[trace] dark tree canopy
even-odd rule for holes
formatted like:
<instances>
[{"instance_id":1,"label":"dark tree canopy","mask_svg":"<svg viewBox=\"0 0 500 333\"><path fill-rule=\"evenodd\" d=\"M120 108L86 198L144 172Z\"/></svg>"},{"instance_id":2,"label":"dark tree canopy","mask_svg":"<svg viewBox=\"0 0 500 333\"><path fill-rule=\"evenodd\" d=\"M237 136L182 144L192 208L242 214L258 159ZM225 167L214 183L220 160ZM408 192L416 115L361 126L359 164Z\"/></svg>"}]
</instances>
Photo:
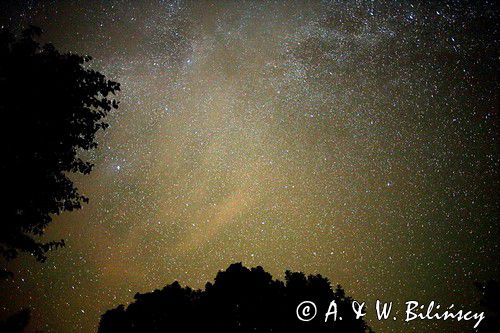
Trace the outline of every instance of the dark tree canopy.
<instances>
[{"instance_id":1,"label":"dark tree canopy","mask_svg":"<svg viewBox=\"0 0 500 333\"><path fill-rule=\"evenodd\" d=\"M303 273L286 271L285 282L273 280L271 275L259 267L248 269L240 263L229 265L227 270L218 273L213 284L207 283L204 290L194 290L188 287L181 287L177 281L161 289L148 293L135 295L135 301L126 308L122 305L108 311L102 316L99 327L99 333L140 332L310 332L366 332L371 330L362 319L356 319L351 307L352 300L339 285L334 291L328 280L320 275L310 275L306 277ZM296 306L305 300L313 301L317 306L318 314L312 321L306 322L299 321L296 316ZM325 314L332 299L338 304L338 312L342 319L334 322L332 317L325 323Z\"/></svg>"},{"instance_id":2,"label":"dark tree canopy","mask_svg":"<svg viewBox=\"0 0 500 333\"><path fill-rule=\"evenodd\" d=\"M482 333L493 332L500 332L500 284L495 280L490 280L483 284L479 283L475 284L481 294L480 304L485 310L485 317L484 321L480 324L478 328L478 332Z\"/></svg>"},{"instance_id":3,"label":"dark tree canopy","mask_svg":"<svg viewBox=\"0 0 500 333\"><path fill-rule=\"evenodd\" d=\"M20 333L24 332L28 324L30 319L31 313L30 309L26 308L14 314L4 320L0 321L0 332L11 333Z\"/></svg>"},{"instance_id":4,"label":"dark tree canopy","mask_svg":"<svg viewBox=\"0 0 500 333\"><path fill-rule=\"evenodd\" d=\"M3 145L0 175L4 197L1 202L2 219L0 223L0 255L9 260L16 257L21 252L31 253L38 261L44 261L46 252L52 248L64 245L63 241L40 243L34 238L43 234L53 215L80 208L87 199L80 193L66 174L71 173L89 174L93 165L79 158L78 151L96 148L95 132L108 126L103 120L107 113L118 106L115 100L107 97L120 89L119 83L107 80L101 73L84 66L92 58L69 53L60 53L50 44L41 45L35 40L41 33L39 28L31 27L17 37L5 30L0 31L0 110L2 122L1 141Z\"/></svg>"}]
</instances>

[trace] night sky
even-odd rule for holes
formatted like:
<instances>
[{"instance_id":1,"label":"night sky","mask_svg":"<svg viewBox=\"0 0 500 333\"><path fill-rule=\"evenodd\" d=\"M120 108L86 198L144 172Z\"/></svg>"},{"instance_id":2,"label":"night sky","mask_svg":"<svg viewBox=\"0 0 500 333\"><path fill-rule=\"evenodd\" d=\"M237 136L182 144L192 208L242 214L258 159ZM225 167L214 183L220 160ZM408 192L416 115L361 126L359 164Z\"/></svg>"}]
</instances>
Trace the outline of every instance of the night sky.
<instances>
[{"instance_id":1,"label":"night sky","mask_svg":"<svg viewBox=\"0 0 500 333\"><path fill-rule=\"evenodd\" d=\"M199 288L234 261L250 266L260 265L281 280L286 269L322 274L345 288L348 294L371 305L377 299L399 303L402 310L406 300L430 301L467 308L478 301L473 282L499 277L497 75L498 63L498 10L493 2L425 2L331 1L316 2L248 1L237 2L131 1L3 1L0 7L0 25L17 31L31 23L43 28L42 42L52 42L59 49L93 56L90 66L121 84L120 107L109 115L110 128L98 136L98 149L81 154L96 164L91 175L72 177L80 191L91 199L81 210L56 216L44 239L65 239L67 247L49 253L49 260L42 264L27 256L10 262L15 278L2 284L0 312L3 316L26 306L33 307L31 329L47 332L96 332L100 314L132 299L134 294L160 288L176 279L183 285ZM474 323L377 321L370 315L369 324L379 332L469 332Z\"/></svg>"}]
</instances>

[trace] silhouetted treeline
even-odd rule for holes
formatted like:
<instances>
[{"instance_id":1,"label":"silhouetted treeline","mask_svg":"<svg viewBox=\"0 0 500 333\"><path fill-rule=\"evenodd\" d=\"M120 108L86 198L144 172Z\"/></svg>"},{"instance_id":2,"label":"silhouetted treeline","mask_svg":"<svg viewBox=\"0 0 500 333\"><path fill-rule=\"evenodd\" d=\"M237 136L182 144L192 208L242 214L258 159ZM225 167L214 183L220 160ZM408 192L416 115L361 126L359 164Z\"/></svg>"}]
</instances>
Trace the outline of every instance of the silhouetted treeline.
<instances>
[{"instance_id":1,"label":"silhouetted treeline","mask_svg":"<svg viewBox=\"0 0 500 333\"><path fill-rule=\"evenodd\" d=\"M161 289L148 293L135 295L135 301L126 308L122 305L108 311L102 316L98 333L123 332L350 332L354 333L371 331L363 319L356 319L351 307L352 298L348 297L340 286L333 290L328 280L320 275L312 275L306 276L302 273L286 271L285 282L274 280L271 275L259 267L249 269L237 263L229 266L227 270L218 273L213 284L207 283L204 290L194 290L188 287L181 287L177 281ZM316 304L318 312L315 318L308 322L299 321L296 314L296 307L304 300L312 301ZM325 314L332 299L336 301L339 315L343 319L333 322L333 315L325 324Z\"/></svg>"},{"instance_id":2,"label":"silhouetted treeline","mask_svg":"<svg viewBox=\"0 0 500 333\"><path fill-rule=\"evenodd\" d=\"M2 321L0 321L0 332L7 333L20 333L24 331L28 324L30 319L31 314L30 309L25 308Z\"/></svg>"},{"instance_id":3,"label":"silhouetted treeline","mask_svg":"<svg viewBox=\"0 0 500 333\"><path fill-rule=\"evenodd\" d=\"M63 241L41 243L33 237L43 234L45 228L52 220L51 215L80 208L87 199L77 190L66 174L73 172L88 174L93 165L78 158L78 151L96 147L95 135L98 130L107 128L107 124L102 121L109 111L118 106L116 101L107 97L119 90L119 84L108 80L98 72L87 68L85 64L91 58L69 53L60 53L50 44L40 45L35 39L41 32L39 28L31 27L17 37L5 30L0 30L0 108L2 123L0 134L3 161L0 165L0 182L4 196L0 202L2 217L0 224L0 256L9 260L24 252L30 253L39 261L45 261L45 253L52 248L64 245ZM2 277L7 276L7 271L2 269Z\"/></svg>"},{"instance_id":4,"label":"silhouetted treeline","mask_svg":"<svg viewBox=\"0 0 500 333\"><path fill-rule=\"evenodd\" d=\"M498 282L499 281L491 280L483 284L477 283L476 285L481 294L480 304L485 310L485 318L483 322L479 325L478 330L479 333L496 333L500 332L500 286Z\"/></svg>"}]
</instances>

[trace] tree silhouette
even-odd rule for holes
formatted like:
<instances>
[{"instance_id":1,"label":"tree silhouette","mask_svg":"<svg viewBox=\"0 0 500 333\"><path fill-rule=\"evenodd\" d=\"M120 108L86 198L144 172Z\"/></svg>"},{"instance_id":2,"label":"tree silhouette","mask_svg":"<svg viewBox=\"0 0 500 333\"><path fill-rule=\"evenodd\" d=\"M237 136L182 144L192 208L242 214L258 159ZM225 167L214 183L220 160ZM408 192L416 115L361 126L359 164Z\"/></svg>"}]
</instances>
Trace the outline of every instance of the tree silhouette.
<instances>
[{"instance_id":1,"label":"tree silhouette","mask_svg":"<svg viewBox=\"0 0 500 333\"><path fill-rule=\"evenodd\" d=\"M0 165L0 181L5 195L0 204L3 216L0 226L0 255L9 260L15 258L21 252L31 253L39 262L45 261L47 250L64 245L64 241L40 242L33 237L42 235L55 214L80 208L88 199L79 192L67 175L71 173L89 174L92 164L79 158L78 151L96 148L95 135L98 130L107 128L107 124L102 121L109 111L119 106L115 100L107 97L120 89L119 83L107 80L100 72L87 68L86 64L92 58L69 53L60 53L50 44L40 45L35 39L42 33L39 28L32 26L17 37L5 30L0 30L0 110L2 118L2 127L0 137L4 162ZM2 277L8 273L3 269Z\"/></svg>"},{"instance_id":2,"label":"tree silhouette","mask_svg":"<svg viewBox=\"0 0 500 333\"><path fill-rule=\"evenodd\" d=\"M229 265L227 270L218 273L213 284L207 283L204 290L194 290L188 287L181 287L177 281L161 289L148 293L135 295L135 301L127 307L120 305L102 315L99 327L99 333L118 332L353 332L370 332L370 329L362 319L356 319L351 306L353 300L345 295L344 290L339 286L333 291L329 280L319 275L310 275L306 277L303 273L286 271L285 282L273 280L271 275L259 267L248 269L240 263ZM313 301L317 307L317 316L309 322L300 321L296 315L296 308L304 300ZM325 314L332 299L336 302L341 320L333 321L332 317L325 323Z\"/></svg>"},{"instance_id":3,"label":"tree silhouette","mask_svg":"<svg viewBox=\"0 0 500 333\"><path fill-rule=\"evenodd\" d=\"M24 331L28 324L30 319L31 314L30 309L26 309L21 310L2 321L0 321L0 332L13 333L20 333Z\"/></svg>"},{"instance_id":4,"label":"tree silhouette","mask_svg":"<svg viewBox=\"0 0 500 333\"><path fill-rule=\"evenodd\" d=\"M496 332L500 332L500 284L495 280L490 280L483 284L476 282L476 286L481 293L480 305L485 308L485 317L484 321L480 324L478 328L478 332L483 333Z\"/></svg>"}]
</instances>

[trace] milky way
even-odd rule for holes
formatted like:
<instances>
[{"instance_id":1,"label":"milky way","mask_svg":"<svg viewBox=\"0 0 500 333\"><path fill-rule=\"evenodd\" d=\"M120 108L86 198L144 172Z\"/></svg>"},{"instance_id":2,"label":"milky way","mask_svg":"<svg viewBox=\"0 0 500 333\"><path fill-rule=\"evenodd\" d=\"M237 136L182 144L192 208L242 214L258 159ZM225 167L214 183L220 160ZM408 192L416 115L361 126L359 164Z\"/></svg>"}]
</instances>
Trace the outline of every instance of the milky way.
<instances>
[{"instance_id":1,"label":"milky way","mask_svg":"<svg viewBox=\"0 0 500 333\"><path fill-rule=\"evenodd\" d=\"M30 22L45 30L42 40L53 42L58 49L94 56L90 66L122 84L119 109L108 117L110 128L98 137L99 148L83 155L96 165L91 175L73 177L80 191L91 199L82 210L59 215L48 229L45 239L66 239L66 248L51 252L43 265L24 257L10 263L15 279L4 284L0 310L4 315L30 305L33 309L31 328L52 332L96 331L100 315L106 310L131 301L134 294L160 288L176 279L186 286L201 287L232 262L241 261L248 266L261 265L281 280L285 269L319 273L344 286L348 294L369 303L379 299L401 303L414 299L467 306L478 303L473 282L498 277L497 88L496 84L498 13L494 4L399 2L213 2L121 1L89 2L67 1L0 5L0 23L17 31ZM377 322L371 316L370 324L375 330L388 332L437 330L455 332L472 328L468 323L419 322L406 325L399 321Z\"/></svg>"}]
</instances>

